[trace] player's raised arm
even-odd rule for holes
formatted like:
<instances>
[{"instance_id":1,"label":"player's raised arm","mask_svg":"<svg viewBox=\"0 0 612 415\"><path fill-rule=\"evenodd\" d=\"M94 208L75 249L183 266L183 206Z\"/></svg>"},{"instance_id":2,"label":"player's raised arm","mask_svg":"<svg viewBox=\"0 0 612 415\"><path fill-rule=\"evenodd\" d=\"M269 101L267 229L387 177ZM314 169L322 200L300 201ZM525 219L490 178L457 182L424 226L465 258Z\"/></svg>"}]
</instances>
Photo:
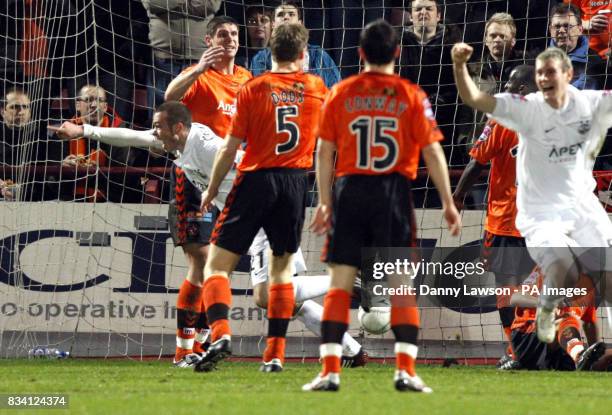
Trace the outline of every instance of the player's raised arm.
<instances>
[{"instance_id":1,"label":"player's raised arm","mask_svg":"<svg viewBox=\"0 0 612 415\"><path fill-rule=\"evenodd\" d=\"M60 127L48 125L48 129L56 134L60 139L69 140L83 137L95 140L111 145L121 147L126 147L130 146L137 147L147 147L162 148L162 142L156 139L151 130L145 131L139 131L125 128L103 127L92 126L88 124L78 125L71 122L64 122Z\"/></svg>"},{"instance_id":2,"label":"player's raised arm","mask_svg":"<svg viewBox=\"0 0 612 415\"><path fill-rule=\"evenodd\" d=\"M239 147L242 144L243 140L230 135L229 135L224 142L222 147L217 152L212 170L209 184L206 190L202 195L201 207L203 211L214 199L217 195L221 184L223 180L232 167L234 163Z\"/></svg>"},{"instance_id":3,"label":"player's raised arm","mask_svg":"<svg viewBox=\"0 0 612 415\"><path fill-rule=\"evenodd\" d=\"M467 63L471 56L473 51L472 47L465 43L458 43L453 46L451 53L453 62L453 72L457 89L464 103L473 108L486 113L492 113L496 105L496 99L492 96L481 91L474 82L468 72Z\"/></svg>"},{"instance_id":4,"label":"player's raised arm","mask_svg":"<svg viewBox=\"0 0 612 415\"><path fill-rule=\"evenodd\" d=\"M334 169L334 154L336 150L335 144L330 141L319 139L317 148L316 163L316 178L319 191L319 202L314 215L310 228L315 233L320 235L326 233L330 226L330 218L332 203L332 185Z\"/></svg>"},{"instance_id":5,"label":"player's raised arm","mask_svg":"<svg viewBox=\"0 0 612 415\"><path fill-rule=\"evenodd\" d=\"M454 204L450 189L450 183L446 161L442 148L437 141L423 148L422 153L426 166L439 194L442 204L443 214L447 223L449 230L453 236L457 236L461 229L461 218Z\"/></svg>"}]
</instances>

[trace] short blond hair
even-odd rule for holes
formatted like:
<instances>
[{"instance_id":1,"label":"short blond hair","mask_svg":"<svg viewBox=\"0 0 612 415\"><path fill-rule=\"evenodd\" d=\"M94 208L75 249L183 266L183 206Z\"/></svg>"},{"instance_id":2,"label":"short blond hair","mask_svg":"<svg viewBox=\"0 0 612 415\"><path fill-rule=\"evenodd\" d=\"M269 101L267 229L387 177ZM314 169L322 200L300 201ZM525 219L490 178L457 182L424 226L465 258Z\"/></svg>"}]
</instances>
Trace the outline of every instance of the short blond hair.
<instances>
[{"instance_id":1,"label":"short blond hair","mask_svg":"<svg viewBox=\"0 0 612 415\"><path fill-rule=\"evenodd\" d=\"M562 69L565 73L572 68L572 63L569 57L566 52L559 48L555 47L549 47L538 55L536 58L536 61L544 62L553 59L558 60L561 64Z\"/></svg>"},{"instance_id":2,"label":"short blond hair","mask_svg":"<svg viewBox=\"0 0 612 415\"><path fill-rule=\"evenodd\" d=\"M510 28L512 36L516 39L516 33L517 31L515 21L511 15L507 13L500 12L492 15L487 21L485 27L485 37L491 24L496 23L502 25L506 25Z\"/></svg>"}]
</instances>

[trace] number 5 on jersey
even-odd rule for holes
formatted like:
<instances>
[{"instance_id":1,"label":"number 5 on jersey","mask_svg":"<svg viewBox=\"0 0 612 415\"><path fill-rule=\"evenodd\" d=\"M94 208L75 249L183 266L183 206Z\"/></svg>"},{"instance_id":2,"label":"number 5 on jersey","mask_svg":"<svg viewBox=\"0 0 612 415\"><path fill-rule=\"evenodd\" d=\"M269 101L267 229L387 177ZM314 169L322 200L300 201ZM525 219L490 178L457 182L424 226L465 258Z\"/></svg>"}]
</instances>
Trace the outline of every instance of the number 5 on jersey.
<instances>
[{"instance_id":1,"label":"number 5 on jersey","mask_svg":"<svg viewBox=\"0 0 612 415\"><path fill-rule=\"evenodd\" d=\"M280 107L276 107L276 133L278 134L283 132L288 134L288 140L276 146L276 155L290 152L296 148L299 142L300 134L299 126L288 119L298 117L298 106L282 106Z\"/></svg>"},{"instance_id":2,"label":"number 5 on jersey","mask_svg":"<svg viewBox=\"0 0 612 415\"><path fill-rule=\"evenodd\" d=\"M370 170L378 172L384 172L394 167L398 159L399 151L399 146L395 138L389 132L398 132L398 122L396 118L379 116L372 117L368 116L359 116L349 124L350 132L356 136L357 144L356 142L357 154L356 167L363 170ZM372 153L375 148L383 148L384 154L380 156L374 156Z\"/></svg>"}]
</instances>

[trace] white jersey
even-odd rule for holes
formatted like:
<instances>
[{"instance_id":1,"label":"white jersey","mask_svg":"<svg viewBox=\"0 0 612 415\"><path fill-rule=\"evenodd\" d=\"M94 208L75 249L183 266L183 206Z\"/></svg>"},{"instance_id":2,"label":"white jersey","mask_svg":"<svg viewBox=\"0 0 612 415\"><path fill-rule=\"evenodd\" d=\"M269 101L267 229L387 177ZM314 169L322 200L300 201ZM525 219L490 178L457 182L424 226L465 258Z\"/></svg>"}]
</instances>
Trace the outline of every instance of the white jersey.
<instances>
[{"instance_id":1,"label":"white jersey","mask_svg":"<svg viewBox=\"0 0 612 415\"><path fill-rule=\"evenodd\" d=\"M201 191L205 190L209 182L216 154L224 140L218 136L208 127L199 123L192 123L183 152L177 152L174 164L181 168L189 181ZM153 134L153 130L139 131L123 128L105 128L84 124L84 136L116 146L128 146L162 148L162 143ZM235 177L235 172L232 168L219 187L219 192L213 203L222 210ZM244 153L240 150L236 157L236 163L240 161Z\"/></svg>"},{"instance_id":2,"label":"white jersey","mask_svg":"<svg viewBox=\"0 0 612 415\"><path fill-rule=\"evenodd\" d=\"M569 85L567 104L559 109L554 109L545 102L541 92L523 96L504 93L495 95L496 105L494 112L490 116L504 126L517 132L519 139L517 163L517 207L520 215L531 215L540 212L575 208L580 200L591 195L596 185L592 172L595 159L604 140L607 129L612 126L612 91L580 91Z\"/></svg>"},{"instance_id":3,"label":"white jersey","mask_svg":"<svg viewBox=\"0 0 612 415\"><path fill-rule=\"evenodd\" d=\"M202 124L197 123L193 123L186 141L185 146L182 152L177 152L178 157L174 160L174 164L181 168L184 172L188 180L202 191L206 190L209 182L216 154L219 149L223 144L223 139L218 136L208 127ZM219 190L214 202L218 209L222 210L225 204L226 199L232 187L233 181L235 177L235 170L231 169L228 173L220 185ZM236 157L236 162L239 161L243 154L240 150Z\"/></svg>"}]
</instances>

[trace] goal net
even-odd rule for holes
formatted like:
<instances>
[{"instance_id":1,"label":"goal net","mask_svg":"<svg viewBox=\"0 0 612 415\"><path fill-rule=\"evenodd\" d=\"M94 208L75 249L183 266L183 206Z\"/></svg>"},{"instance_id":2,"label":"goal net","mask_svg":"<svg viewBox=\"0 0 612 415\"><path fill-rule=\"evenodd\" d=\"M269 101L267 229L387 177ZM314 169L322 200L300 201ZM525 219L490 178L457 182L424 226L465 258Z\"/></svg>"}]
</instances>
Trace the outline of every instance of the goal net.
<instances>
[{"instance_id":1,"label":"goal net","mask_svg":"<svg viewBox=\"0 0 612 415\"><path fill-rule=\"evenodd\" d=\"M4 190L0 210L0 357L24 356L34 346L47 345L69 351L75 356L160 356L174 353L176 325L176 295L188 269L182 250L172 246L167 220L171 159L134 148L125 151L85 140L62 142L48 134L47 126L78 119L89 108L103 108L104 126L124 126L141 130L150 127L153 105L158 105L166 83L192 58L182 59L173 53L165 56L149 38L149 14L163 15L178 29L180 20L204 21L213 14L233 16L240 24L241 49L237 61L248 66L256 48L255 41L246 37L251 24L246 8L270 2L241 0L201 1L9 0L0 4L0 82L2 98L2 126L0 172ZM468 160L467 153L482 121L458 103L444 46L452 39L469 41L476 46L476 54L484 57L483 36L485 20L495 12L511 12L517 24L517 50L524 53L547 45L546 3L534 0L513 1L448 1L440 3L441 22L459 38L445 37L436 50L403 44L399 70L421 84L432 100L433 108L446 138L443 143L454 185ZM303 21L310 30L310 42L323 47L337 64L343 79L360 71L357 49L359 32L366 23L382 16L402 30L411 25L408 1L396 0L303 0ZM494 304L460 308L421 303L420 357L427 359L456 358L484 358L494 362L504 351L503 331ZM469 195L463 215L464 230L459 238L451 238L445 227L434 186L422 167L414 186L419 241L423 246L453 248L480 244L486 205L486 174ZM265 346L266 314L254 304L246 258L232 278L233 303L230 314L237 356L260 356ZM288 357L312 357L318 354L318 339L295 320L289 327ZM360 329L354 308L350 332L375 357L392 357L391 334L372 336ZM319 259L323 240L304 230L302 246L311 276L327 272ZM601 171L599 180L601 201L607 200L610 182L607 171ZM83 97L83 85L94 86L92 97ZM597 167L608 169L606 148ZM612 336L603 318L603 337L609 341ZM482 279L483 286L494 284L491 274ZM316 202L314 179L310 201Z\"/></svg>"}]
</instances>

